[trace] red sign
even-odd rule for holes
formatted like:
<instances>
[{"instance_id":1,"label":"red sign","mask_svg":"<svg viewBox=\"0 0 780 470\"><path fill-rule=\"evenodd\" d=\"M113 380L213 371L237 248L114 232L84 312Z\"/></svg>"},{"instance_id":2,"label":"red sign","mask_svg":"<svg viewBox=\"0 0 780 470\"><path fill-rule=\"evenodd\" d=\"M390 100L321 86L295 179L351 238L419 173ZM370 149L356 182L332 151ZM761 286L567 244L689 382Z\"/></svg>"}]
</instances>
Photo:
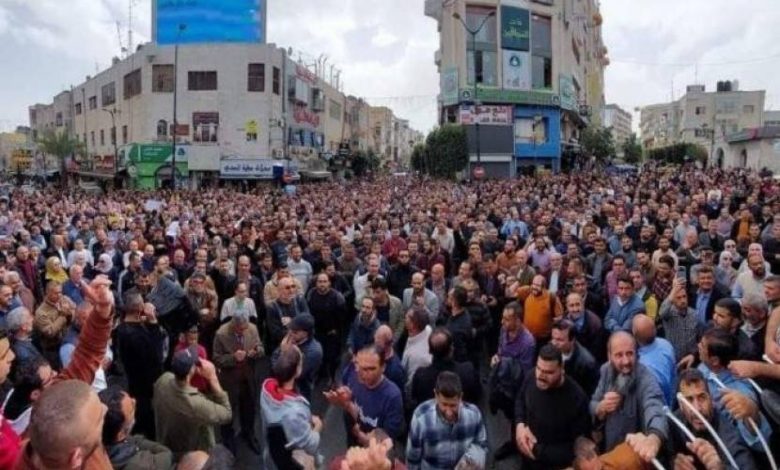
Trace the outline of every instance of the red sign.
<instances>
[{"instance_id":1,"label":"red sign","mask_svg":"<svg viewBox=\"0 0 780 470\"><path fill-rule=\"evenodd\" d=\"M320 117L315 113L302 106L296 106L296 109L294 110L293 117L296 123L307 123L315 127L319 127L320 121Z\"/></svg>"},{"instance_id":2,"label":"red sign","mask_svg":"<svg viewBox=\"0 0 780 470\"><path fill-rule=\"evenodd\" d=\"M485 172L484 168L480 166L476 166L473 170L473 174L476 179L481 179L485 176Z\"/></svg>"},{"instance_id":3,"label":"red sign","mask_svg":"<svg viewBox=\"0 0 780 470\"><path fill-rule=\"evenodd\" d=\"M174 126L172 123L170 126L170 133L171 135L182 136L189 136L190 132L190 128L188 124L177 124L176 132L174 134Z\"/></svg>"},{"instance_id":4,"label":"red sign","mask_svg":"<svg viewBox=\"0 0 780 470\"><path fill-rule=\"evenodd\" d=\"M311 84L317 84L317 75L312 72L306 68L300 65L296 65L296 75L303 80L308 82Z\"/></svg>"}]
</instances>

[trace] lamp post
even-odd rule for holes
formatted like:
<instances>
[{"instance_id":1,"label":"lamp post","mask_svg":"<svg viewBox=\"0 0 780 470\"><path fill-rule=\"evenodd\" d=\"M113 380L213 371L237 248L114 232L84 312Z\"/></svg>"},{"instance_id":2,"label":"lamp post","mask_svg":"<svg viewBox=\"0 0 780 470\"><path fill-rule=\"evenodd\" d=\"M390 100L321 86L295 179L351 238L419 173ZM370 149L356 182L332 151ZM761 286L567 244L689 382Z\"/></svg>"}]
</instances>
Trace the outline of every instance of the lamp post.
<instances>
[{"instance_id":1,"label":"lamp post","mask_svg":"<svg viewBox=\"0 0 780 470\"><path fill-rule=\"evenodd\" d=\"M537 128L542 122L543 117L538 114L534 116L532 126L533 151L533 163L534 175L536 171L537 149Z\"/></svg>"},{"instance_id":2,"label":"lamp post","mask_svg":"<svg viewBox=\"0 0 780 470\"><path fill-rule=\"evenodd\" d=\"M114 158L114 162L113 166L114 176L116 178L118 167L118 138L116 124L115 120L116 114L121 114L121 112L115 108L110 109L104 108L102 110L110 114L112 121L113 136Z\"/></svg>"},{"instance_id":3,"label":"lamp post","mask_svg":"<svg viewBox=\"0 0 780 470\"><path fill-rule=\"evenodd\" d=\"M481 165L480 127L478 111L477 107L479 106L478 97L477 74L476 51L476 37L485 25L487 20L495 16L496 12L492 10L484 17L479 25L476 29L469 28L467 24L458 12L454 12L452 16L462 24L467 33L471 35L472 51L474 55L473 64L473 95L476 142L477 164ZM469 155L468 164L469 179L471 176L471 170L470 157Z\"/></svg>"},{"instance_id":4,"label":"lamp post","mask_svg":"<svg viewBox=\"0 0 780 470\"><path fill-rule=\"evenodd\" d=\"M710 149L708 159L709 164L712 165L714 156L714 146L715 130L714 128L710 129L707 123L703 123L701 126L702 132L704 138L710 137Z\"/></svg>"},{"instance_id":5,"label":"lamp post","mask_svg":"<svg viewBox=\"0 0 780 470\"><path fill-rule=\"evenodd\" d=\"M176 169L176 138L178 129L177 120L177 104L178 72L177 68L178 64L178 51L181 34L186 30L186 24L179 24L174 49L174 76L173 99L173 121L172 144L172 162L171 166L172 184L172 188L175 192L177 188Z\"/></svg>"}]
</instances>

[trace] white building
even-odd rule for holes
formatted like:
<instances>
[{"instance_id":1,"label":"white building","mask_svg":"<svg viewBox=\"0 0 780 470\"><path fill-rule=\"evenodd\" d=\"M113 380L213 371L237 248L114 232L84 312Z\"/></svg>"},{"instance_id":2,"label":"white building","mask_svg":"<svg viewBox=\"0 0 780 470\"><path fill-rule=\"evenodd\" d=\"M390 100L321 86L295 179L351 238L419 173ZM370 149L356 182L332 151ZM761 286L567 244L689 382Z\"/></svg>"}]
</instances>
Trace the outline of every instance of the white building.
<instances>
[{"instance_id":1,"label":"white building","mask_svg":"<svg viewBox=\"0 0 780 470\"><path fill-rule=\"evenodd\" d=\"M610 128L618 153L622 153L621 146L629 138L632 133L632 115L615 104L609 104L604 107L602 115L602 123L605 128Z\"/></svg>"}]
</instances>

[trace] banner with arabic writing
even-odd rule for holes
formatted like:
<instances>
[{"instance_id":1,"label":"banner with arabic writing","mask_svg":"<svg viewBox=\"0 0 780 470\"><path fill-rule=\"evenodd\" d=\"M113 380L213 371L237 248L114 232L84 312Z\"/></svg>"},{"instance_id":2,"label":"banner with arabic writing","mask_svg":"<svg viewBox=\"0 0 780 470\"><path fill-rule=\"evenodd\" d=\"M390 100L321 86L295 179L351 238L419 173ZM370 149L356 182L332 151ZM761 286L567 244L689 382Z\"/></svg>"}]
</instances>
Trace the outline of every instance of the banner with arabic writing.
<instances>
[{"instance_id":1,"label":"banner with arabic writing","mask_svg":"<svg viewBox=\"0 0 780 470\"><path fill-rule=\"evenodd\" d=\"M530 17L529 10L520 8L503 5L501 8L501 48L524 51L529 51L530 39Z\"/></svg>"}]
</instances>

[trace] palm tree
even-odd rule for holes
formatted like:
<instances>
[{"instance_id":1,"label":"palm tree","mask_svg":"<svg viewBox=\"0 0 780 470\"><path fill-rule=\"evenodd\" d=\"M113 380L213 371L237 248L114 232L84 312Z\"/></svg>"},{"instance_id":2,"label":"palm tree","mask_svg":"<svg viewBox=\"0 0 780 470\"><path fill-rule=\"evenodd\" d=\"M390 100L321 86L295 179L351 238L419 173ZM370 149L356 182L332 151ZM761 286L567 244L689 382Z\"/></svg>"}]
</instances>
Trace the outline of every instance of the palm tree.
<instances>
[{"instance_id":1,"label":"palm tree","mask_svg":"<svg viewBox=\"0 0 780 470\"><path fill-rule=\"evenodd\" d=\"M66 157L73 156L78 153L83 154L85 148L83 143L76 139L72 138L65 132L46 131L38 140L38 146L43 153L53 155L57 157L60 165L60 181L64 187L67 181L66 174L66 169L65 165Z\"/></svg>"}]
</instances>

